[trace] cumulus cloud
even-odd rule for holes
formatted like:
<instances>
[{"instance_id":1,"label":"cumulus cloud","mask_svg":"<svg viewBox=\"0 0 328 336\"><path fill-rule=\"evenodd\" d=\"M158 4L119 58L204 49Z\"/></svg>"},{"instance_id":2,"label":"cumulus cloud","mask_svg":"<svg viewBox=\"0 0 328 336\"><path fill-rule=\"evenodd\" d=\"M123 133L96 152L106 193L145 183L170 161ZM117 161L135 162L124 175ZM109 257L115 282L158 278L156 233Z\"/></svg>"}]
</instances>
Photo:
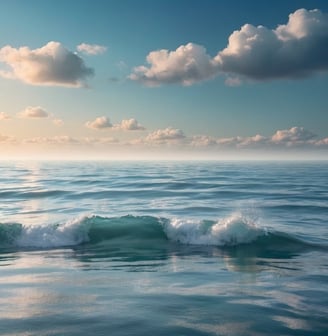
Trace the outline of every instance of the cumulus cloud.
<instances>
[{"instance_id":1,"label":"cumulus cloud","mask_svg":"<svg viewBox=\"0 0 328 336\"><path fill-rule=\"evenodd\" d=\"M83 43L77 46L77 50L88 55L97 55L105 53L107 49L107 47L101 45L93 44L89 44Z\"/></svg>"},{"instance_id":2,"label":"cumulus cloud","mask_svg":"<svg viewBox=\"0 0 328 336\"><path fill-rule=\"evenodd\" d=\"M120 124L117 124L113 126L114 129L121 130L131 131L138 130L145 130L145 127L140 124L136 119L132 118L130 119L128 119L122 120Z\"/></svg>"},{"instance_id":3,"label":"cumulus cloud","mask_svg":"<svg viewBox=\"0 0 328 336\"><path fill-rule=\"evenodd\" d=\"M153 132L149 134L148 135L144 140L148 143L167 143L176 142L180 140L185 139L186 137L184 133L181 129L177 129L170 127L169 127L165 129L160 129Z\"/></svg>"},{"instance_id":4,"label":"cumulus cloud","mask_svg":"<svg viewBox=\"0 0 328 336\"><path fill-rule=\"evenodd\" d=\"M262 80L285 79L293 79L305 77L328 70L328 14L324 13L317 9L311 10L299 9L290 15L287 23L283 25L278 25L276 29L270 29L263 26L254 26L250 24L246 24L231 34L229 38L227 47L220 51L213 58L206 53L206 49L202 46L191 43L178 47L174 52L164 49L150 52L147 57L148 66L139 66L135 68L129 78L149 86L157 86L163 84L174 84L191 85L198 82L210 79L220 74L224 74L228 76L226 84L230 86L236 86L241 84L241 79Z\"/></svg>"},{"instance_id":5,"label":"cumulus cloud","mask_svg":"<svg viewBox=\"0 0 328 336\"><path fill-rule=\"evenodd\" d=\"M193 43L189 43L186 45L182 45L174 51L164 50L166 49L150 52L147 57L147 61L150 67L143 66L135 67L133 73L128 77L132 80L138 81L148 86L157 86L163 84L180 84L188 86L200 81L206 80L215 76L217 69L217 63L206 53L206 49L202 46Z\"/></svg>"},{"instance_id":6,"label":"cumulus cloud","mask_svg":"<svg viewBox=\"0 0 328 336\"><path fill-rule=\"evenodd\" d=\"M49 116L48 112L43 109L42 107L38 106L30 106L26 108L21 112L20 111L19 116L23 118L35 118L39 119L42 118L46 118Z\"/></svg>"},{"instance_id":7,"label":"cumulus cloud","mask_svg":"<svg viewBox=\"0 0 328 336\"><path fill-rule=\"evenodd\" d=\"M0 62L6 63L9 68L9 71L1 71L0 75L7 78L18 79L28 84L37 85L76 87L85 86L85 79L93 74L93 69L87 67L82 58L65 48L61 43L52 41L42 47L37 49L31 49L26 46L16 49L9 45L0 49Z\"/></svg>"},{"instance_id":8,"label":"cumulus cloud","mask_svg":"<svg viewBox=\"0 0 328 336\"><path fill-rule=\"evenodd\" d=\"M126 131L145 130L145 126L144 128L137 120L133 118L129 119L125 119L120 122L121 123L115 124L113 125L108 117L103 116L97 118L93 121L89 121L85 124L87 128L98 129L109 129L118 131L121 130Z\"/></svg>"},{"instance_id":9,"label":"cumulus cloud","mask_svg":"<svg viewBox=\"0 0 328 336\"><path fill-rule=\"evenodd\" d=\"M101 116L103 117L97 117L95 120L86 122L85 126L89 128L98 130L112 128L113 126L111 123L109 118L105 116Z\"/></svg>"},{"instance_id":10,"label":"cumulus cloud","mask_svg":"<svg viewBox=\"0 0 328 336\"><path fill-rule=\"evenodd\" d=\"M302 143L305 143L316 138L316 135L310 131L307 130L302 127L292 127L292 128L285 130L277 130L275 134L271 137L271 142L275 144L279 144L294 145Z\"/></svg>"},{"instance_id":11,"label":"cumulus cloud","mask_svg":"<svg viewBox=\"0 0 328 336\"><path fill-rule=\"evenodd\" d=\"M240 75L247 78L258 80L266 80L280 78L297 78L307 76L320 71L328 71L328 15L316 9L312 10L300 9L289 15L289 19L286 25L279 25L276 29L271 30L263 26L254 26L250 24L246 24L230 35L228 44L226 48L218 53L215 59L219 66L221 71L230 74Z\"/></svg>"}]
</instances>

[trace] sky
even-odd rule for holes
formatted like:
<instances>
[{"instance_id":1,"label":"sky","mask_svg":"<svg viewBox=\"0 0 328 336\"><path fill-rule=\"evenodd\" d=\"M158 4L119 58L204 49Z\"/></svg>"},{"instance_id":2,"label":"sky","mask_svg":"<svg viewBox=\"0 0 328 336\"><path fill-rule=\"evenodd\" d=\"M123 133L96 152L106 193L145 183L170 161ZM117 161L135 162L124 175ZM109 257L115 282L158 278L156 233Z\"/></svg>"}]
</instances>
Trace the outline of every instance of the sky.
<instances>
[{"instance_id":1,"label":"sky","mask_svg":"<svg viewBox=\"0 0 328 336\"><path fill-rule=\"evenodd\" d=\"M122 0L118 1L88 0L1 0L0 8L0 159L28 158L61 159L245 159L328 159L328 2L324 0L277 0L273 2L236 0Z\"/></svg>"}]
</instances>

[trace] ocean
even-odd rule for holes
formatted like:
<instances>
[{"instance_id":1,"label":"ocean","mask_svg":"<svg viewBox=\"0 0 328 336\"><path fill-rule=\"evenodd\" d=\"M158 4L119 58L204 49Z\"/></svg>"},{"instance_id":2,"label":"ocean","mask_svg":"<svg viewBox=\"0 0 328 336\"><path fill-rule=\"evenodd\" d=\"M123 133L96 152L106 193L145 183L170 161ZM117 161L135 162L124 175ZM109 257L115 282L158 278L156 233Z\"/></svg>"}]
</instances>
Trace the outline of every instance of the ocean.
<instances>
[{"instance_id":1,"label":"ocean","mask_svg":"<svg viewBox=\"0 0 328 336\"><path fill-rule=\"evenodd\" d=\"M108 162L78 161L72 162L2 161L0 168L0 336L56 335L60 336L83 335L179 335L194 336L217 335L328 335L328 162L249 162L243 161L183 162Z\"/></svg>"}]
</instances>

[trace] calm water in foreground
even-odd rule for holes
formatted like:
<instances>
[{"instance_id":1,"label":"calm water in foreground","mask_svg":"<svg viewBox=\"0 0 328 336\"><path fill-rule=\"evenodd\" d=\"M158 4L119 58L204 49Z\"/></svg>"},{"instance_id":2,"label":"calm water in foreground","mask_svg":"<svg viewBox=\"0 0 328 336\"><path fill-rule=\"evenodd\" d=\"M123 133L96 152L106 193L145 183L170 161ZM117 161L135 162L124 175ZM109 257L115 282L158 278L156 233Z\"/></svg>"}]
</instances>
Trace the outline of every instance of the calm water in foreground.
<instances>
[{"instance_id":1,"label":"calm water in foreground","mask_svg":"<svg viewBox=\"0 0 328 336\"><path fill-rule=\"evenodd\" d=\"M328 335L328 162L282 162L115 162L1 162L0 168L0 336L57 335L191 335Z\"/></svg>"}]
</instances>

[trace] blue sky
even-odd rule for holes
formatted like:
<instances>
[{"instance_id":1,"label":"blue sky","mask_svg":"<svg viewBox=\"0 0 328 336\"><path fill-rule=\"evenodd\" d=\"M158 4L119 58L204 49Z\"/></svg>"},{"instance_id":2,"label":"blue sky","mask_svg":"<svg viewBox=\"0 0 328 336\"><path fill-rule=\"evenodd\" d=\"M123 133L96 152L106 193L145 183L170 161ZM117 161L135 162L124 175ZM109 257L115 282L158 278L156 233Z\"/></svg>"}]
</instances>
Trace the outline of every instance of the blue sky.
<instances>
[{"instance_id":1,"label":"blue sky","mask_svg":"<svg viewBox=\"0 0 328 336\"><path fill-rule=\"evenodd\" d=\"M237 157L250 158L273 157L278 158L291 157L327 158L328 132L327 90L328 86L328 2L324 0L263 2L257 1L130 0L112 1L91 0L69 1L25 1L5 0L0 2L0 140L2 147L1 158L23 157L142 158L172 157L213 158Z\"/></svg>"}]
</instances>

